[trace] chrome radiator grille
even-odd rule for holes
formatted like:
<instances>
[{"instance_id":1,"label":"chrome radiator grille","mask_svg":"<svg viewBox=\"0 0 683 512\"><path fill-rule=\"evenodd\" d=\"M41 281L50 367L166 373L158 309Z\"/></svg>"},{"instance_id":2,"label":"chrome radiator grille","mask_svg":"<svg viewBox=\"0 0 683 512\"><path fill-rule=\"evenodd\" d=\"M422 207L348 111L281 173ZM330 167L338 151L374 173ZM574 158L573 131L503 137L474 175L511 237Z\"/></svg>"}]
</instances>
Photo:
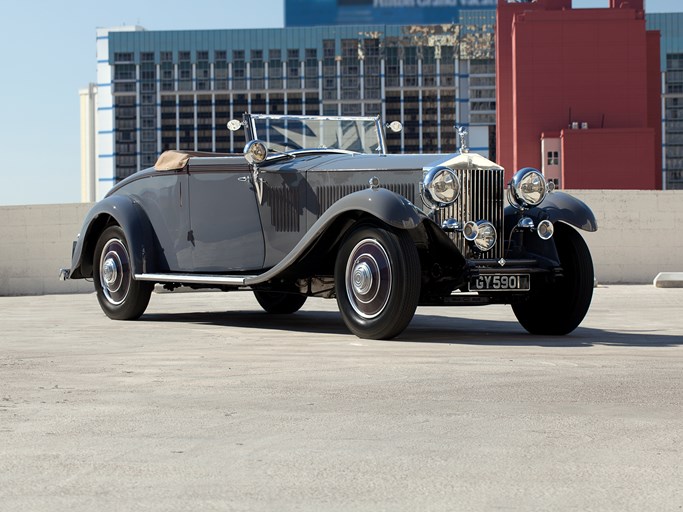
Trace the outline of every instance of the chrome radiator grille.
<instances>
[{"instance_id":1,"label":"chrome radiator grille","mask_svg":"<svg viewBox=\"0 0 683 512\"><path fill-rule=\"evenodd\" d=\"M451 238L459 249L467 258L486 259L493 258L497 259L503 257L503 242L504 231L503 227L504 193L504 170L471 169L465 170L457 169L455 171L461 183L461 191L459 199L452 205L437 210L435 220L440 226L442 221L451 218L462 222L486 220L493 224L497 232L498 238L496 244L491 250L484 253L473 253L468 242L463 238L462 233L449 233Z\"/></svg>"}]
</instances>

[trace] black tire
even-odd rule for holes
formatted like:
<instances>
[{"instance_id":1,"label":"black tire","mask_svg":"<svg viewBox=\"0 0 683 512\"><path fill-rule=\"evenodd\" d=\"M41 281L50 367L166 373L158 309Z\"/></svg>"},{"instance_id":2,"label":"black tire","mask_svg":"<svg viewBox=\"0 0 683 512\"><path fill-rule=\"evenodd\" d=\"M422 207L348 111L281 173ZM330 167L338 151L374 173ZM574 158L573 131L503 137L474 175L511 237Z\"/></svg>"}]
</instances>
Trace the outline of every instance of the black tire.
<instances>
[{"instance_id":1,"label":"black tire","mask_svg":"<svg viewBox=\"0 0 683 512\"><path fill-rule=\"evenodd\" d=\"M306 301L307 296L302 294L273 291L254 290L254 294L258 302L265 311L272 314L290 314L294 313L300 309Z\"/></svg>"},{"instance_id":2,"label":"black tire","mask_svg":"<svg viewBox=\"0 0 683 512\"><path fill-rule=\"evenodd\" d=\"M149 302L151 293L153 289L153 283L133 280L129 248L124 232L119 226L111 226L102 233L96 245L93 261L93 278L99 304L106 315L112 319L121 320L131 320L139 318L144 312Z\"/></svg>"},{"instance_id":3,"label":"black tire","mask_svg":"<svg viewBox=\"0 0 683 512\"><path fill-rule=\"evenodd\" d=\"M418 252L410 236L404 231L395 232L373 226L364 226L356 229L348 235L342 244L335 265L335 285L338 305L344 321L349 330L360 338L377 339L390 339L401 333L412 320L419 300L421 279L421 270Z\"/></svg>"},{"instance_id":4,"label":"black tire","mask_svg":"<svg viewBox=\"0 0 683 512\"><path fill-rule=\"evenodd\" d=\"M533 283L528 301L512 305L514 313L522 326L531 334L544 335L565 335L577 328L584 318L591 303L594 285L594 272L592 260L588 247L579 233L568 225L557 223L553 237L564 274L553 283Z\"/></svg>"}]
</instances>

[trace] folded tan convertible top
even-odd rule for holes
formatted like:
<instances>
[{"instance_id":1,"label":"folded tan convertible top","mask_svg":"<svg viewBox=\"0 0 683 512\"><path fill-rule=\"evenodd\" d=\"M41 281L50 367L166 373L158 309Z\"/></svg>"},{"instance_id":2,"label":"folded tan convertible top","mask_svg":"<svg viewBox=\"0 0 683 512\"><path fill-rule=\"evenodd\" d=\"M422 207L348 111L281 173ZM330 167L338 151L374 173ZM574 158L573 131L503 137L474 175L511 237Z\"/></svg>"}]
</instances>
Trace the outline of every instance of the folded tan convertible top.
<instances>
[{"instance_id":1,"label":"folded tan convertible top","mask_svg":"<svg viewBox=\"0 0 683 512\"><path fill-rule=\"evenodd\" d=\"M164 171L179 170L184 168L192 157L211 157L234 156L226 153L198 152L190 151L168 150L160 154L153 168L157 171Z\"/></svg>"}]
</instances>

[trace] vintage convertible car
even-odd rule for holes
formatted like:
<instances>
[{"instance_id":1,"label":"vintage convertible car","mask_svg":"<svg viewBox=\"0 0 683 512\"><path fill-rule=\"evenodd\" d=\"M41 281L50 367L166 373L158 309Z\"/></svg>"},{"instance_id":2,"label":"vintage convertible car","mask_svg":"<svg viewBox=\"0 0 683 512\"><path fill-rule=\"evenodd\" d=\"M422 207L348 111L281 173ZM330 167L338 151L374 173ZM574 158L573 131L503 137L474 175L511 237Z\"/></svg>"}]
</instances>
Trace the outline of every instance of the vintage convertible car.
<instances>
[{"instance_id":1,"label":"vintage convertible car","mask_svg":"<svg viewBox=\"0 0 683 512\"><path fill-rule=\"evenodd\" d=\"M585 203L551 188L539 171L528 167L517 172L506 188L503 168L477 154L468 152L463 143L459 155L386 155L386 126L376 117L284 116L245 114L242 121L234 120L227 125L232 131L244 130L247 143L242 156L170 151L161 155L154 168L140 171L115 186L88 214L73 248L71 267L60 271L63 279L93 278L99 304L108 317L125 320L138 318L146 310L155 282L171 290L181 286L252 291L265 312L282 314L296 312L309 297L336 298L344 322L353 333L362 338L387 339L400 334L410 322L418 306L510 304L524 329L534 334L561 335L573 331L585 317L591 301L594 282L592 260L586 244L575 228L596 231L596 219Z\"/></svg>"}]
</instances>

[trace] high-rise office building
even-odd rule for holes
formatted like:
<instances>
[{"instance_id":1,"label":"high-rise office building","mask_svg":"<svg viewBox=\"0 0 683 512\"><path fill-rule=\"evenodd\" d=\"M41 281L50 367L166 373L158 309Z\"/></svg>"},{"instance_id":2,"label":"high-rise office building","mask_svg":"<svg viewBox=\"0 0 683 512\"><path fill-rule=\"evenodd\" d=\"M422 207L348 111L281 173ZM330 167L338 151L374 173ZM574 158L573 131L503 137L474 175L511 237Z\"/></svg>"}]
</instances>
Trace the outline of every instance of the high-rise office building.
<instances>
[{"instance_id":1,"label":"high-rise office building","mask_svg":"<svg viewBox=\"0 0 683 512\"><path fill-rule=\"evenodd\" d=\"M386 121L399 120L405 129L388 140L392 152L454 152L457 148L456 125L470 126L470 147L487 155L495 139L495 74L493 36L494 11L472 13L472 21L458 24L389 26L376 25L246 30L145 31L137 27L98 30L97 156L98 198L116 182L141 169L153 165L160 152L173 148L197 151L242 152L244 141L241 134L227 131L225 123L245 112L279 114L382 115Z\"/></svg>"}]
</instances>

